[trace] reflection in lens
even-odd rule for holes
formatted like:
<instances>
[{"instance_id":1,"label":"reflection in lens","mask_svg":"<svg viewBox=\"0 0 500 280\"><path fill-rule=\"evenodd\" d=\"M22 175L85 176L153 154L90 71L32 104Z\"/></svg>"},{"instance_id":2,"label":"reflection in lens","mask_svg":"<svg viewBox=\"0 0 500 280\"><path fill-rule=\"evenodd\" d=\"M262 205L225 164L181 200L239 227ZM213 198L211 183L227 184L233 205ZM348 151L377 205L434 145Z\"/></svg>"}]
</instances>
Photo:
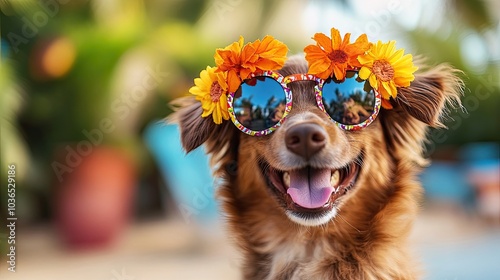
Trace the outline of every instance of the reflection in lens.
<instances>
[{"instance_id":1,"label":"reflection in lens","mask_svg":"<svg viewBox=\"0 0 500 280\"><path fill-rule=\"evenodd\" d=\"M286 105L286 96L281 84L272 78L263 76L247 80L243 83L235 94L233 104L234 111L236 119L244 126L249 129L255 131L261 131L270 128L280 121L285 111Z\"/></svg>"},{"instance_id":2,"label":"reflection in lens","mask_svg":"<svg viewBox=\"0 0 500 280\"><path fill-rule=\"evenodd\" d=\"M341 82L341 83L332 79L329 79L324 83L322 92L323 102L325 109L332 119L340 123L347 125L354 125L359 124L365 121L374 113L375 107L375 93L368 83L358 78L357 72L349 71L348 70L345 81Z\"/></svg>"}]
</instances>

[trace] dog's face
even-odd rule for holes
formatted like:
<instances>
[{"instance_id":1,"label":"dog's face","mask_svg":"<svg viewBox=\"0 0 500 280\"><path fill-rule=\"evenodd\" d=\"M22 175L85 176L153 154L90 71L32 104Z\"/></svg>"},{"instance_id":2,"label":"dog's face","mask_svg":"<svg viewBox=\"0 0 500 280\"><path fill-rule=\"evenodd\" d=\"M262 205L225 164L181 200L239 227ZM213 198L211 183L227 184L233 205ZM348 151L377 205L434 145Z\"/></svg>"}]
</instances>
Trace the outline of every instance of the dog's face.
<instances>
[{"instance_id":1,"label":"dog's face","mask_svg":"<svg viewBox=\"0 0 500 280\"><path fill-rule=\"evenodd\" d=\"M242 178L261 178L254 188L265 188L276 204L291 220L303 225L318 225L326 223L336 215L338 209L350 190L355 187L362 165L364 144L362 140L366 132L356 133L350 133L343 131L332 122L326 113L317 106L315 96L315 81L298 81L290 84L293 96L293 102L292 109L283 125L272 134L260 137L241 135L240 140L240 161L245 161L244 168L239 168ZM306 63L295 63L284 67L280 72L283 76L299 73L307 73ZM249 163L253 164L252 168L247 167Z\"/></svg>"},{"instance_id":2,"label":"dog's face","mask_svg":"<svg viewBox=\"0 0 500 280\"><path fill-rule=\"evenodd\" d=\"M440 126L439 117L447 100L457 100L460 84L452 69L446 66L441 66L422 74L418 74L411 87L400 89L392 110L382 110L376 120L367 127L358 131L345 131L339 128L315 102L314 81L297 81L289 85L293 94L292 109L282 126L270 135L256 137L241 133L229 120L218 126L209 120L201 118L199 104L185 101L180 103L182 107L175 115L180 125L184 147L189 151L204 143L214 156L213 161L220 166L219 173L228 172L226 166L236 159L238 164L237 172L225 177L241 189L242 196L246 192L258 197L254 203L277 209L295 223L306 226L318 226L329 222L341 212L363 211L363 207L370 207L370 201L377 200L379 196L399 175L394 173L395 165L402 161L422 164L422 144L427 126ZM292 57L279 72L284 76L299 73L307 73L307 64L302 58Z\"/></svg>"},{"instance_id":3,"label":"dog's face","mask_svg":"<svg viewBox=\"0 0 500 280\"><path fill-rule=\"evenodd\" d=\"M342 131L316 104L313 81L301 81L291 85L293 96L293 109L282 126L269 136L263 137L242 137L241 141L242 147L254 147L251 156L258 166L254 175L264 179L266 187L286 215L293 221L303 225L320 225L328 222L334 217L342 204L356 188L358 179L367 175L363 172L363 163L365 151L376 144L370 134L380 134L380 125L374 124L364 130L357 132ZM308 70L299 68L298 71Z\"/></svg>"}]
</instances>

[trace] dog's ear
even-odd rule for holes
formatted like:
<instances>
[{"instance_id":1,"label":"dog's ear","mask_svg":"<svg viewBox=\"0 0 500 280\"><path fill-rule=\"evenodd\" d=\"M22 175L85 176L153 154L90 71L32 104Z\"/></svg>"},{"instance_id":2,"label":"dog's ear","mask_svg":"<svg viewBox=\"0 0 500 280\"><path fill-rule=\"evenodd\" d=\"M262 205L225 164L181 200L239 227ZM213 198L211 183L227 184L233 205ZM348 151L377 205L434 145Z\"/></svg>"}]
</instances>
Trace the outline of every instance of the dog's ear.
<instances>
[{"instance_id":1,"label":"dog's ear","mask_svg":"<svg viewBox=\"0 0 500 280\"><path fill-rule=\"evenodd\" d=\"M235 131L234 127L230 121L224 121L218 125L214 123L211 117L201 117L202 113L201 103L195 100L194 96L188 96L175 99L171 104L175 111L168 117L167 122L172 123L178 123L180 130L182 144L187 153L188 153L205 143L207 148L207 153L214 153L223 150L228 143L233 139Z\"/></svg>"},{"instance_id":2,"label":"dog's ear","mask_svg":"<svg viewBox=\"0 0 500 280\"><path fill-rule=\"evenodd\" d=\"M413 117L432 127L438 128L439 127L444 128L442 121L449 111L448 105L452 107L456 107L460 106L460 98L463 86L463 81L457 76L462 72L447 65L443 64L428 70L422 73L417 73L410 87L400 89L396 101L401 108Z\"/></svg>"},{"instance_id":3,"label":"dog's ear","mask_svg":"<svg viewBox=\"0 0 500 280\"><path fill-rule=\"evenodd\" d=\"M415 74L415 80L411 83L410 87L404 88L400 88L396 99L390 101L394 108L390 110L382 110L382 121L386 138L389 143L389 148L401 153L401 156L409 157L413 160L422 165L426 163L422 156L423 152L423 142L425 138L427 127L446 128L442 122L448 115L450 108L454 108L461 107L460 99L463 89L463 83L458 75L462 72L444 64L420 72Z\"/></svg>"}]
</instances>

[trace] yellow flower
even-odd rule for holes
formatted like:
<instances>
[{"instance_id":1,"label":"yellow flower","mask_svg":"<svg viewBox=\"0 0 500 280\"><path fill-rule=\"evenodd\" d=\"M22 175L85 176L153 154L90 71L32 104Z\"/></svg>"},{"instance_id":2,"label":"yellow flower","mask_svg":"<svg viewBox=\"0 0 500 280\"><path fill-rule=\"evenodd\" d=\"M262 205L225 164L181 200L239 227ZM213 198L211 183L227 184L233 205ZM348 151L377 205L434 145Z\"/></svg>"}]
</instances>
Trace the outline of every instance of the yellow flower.
<instances>
[{"instance_id":1,"label":"yellow flower","mask_svg":"<svg viewBox=\"0 0 500 280\"><path fill-rule=\"evenodd\" d=\"M347 69L353 69L361 66L357 60L358 56L365 53L369 49L371 45L368 41L366 34L359 36L354 43L350 43L350 33L345 34L343 39L337 29L331 27L331 39L322 33L316 33L313 38L317 44L307 46L304 50L309 65L309 69L308 73L315 75L323 79L326 79L334 75L337 80L344 80Z\"/></svg>"},{"instance_id":2,"label":"yellow flower","mask_svg":"<svg viewBox=\"0 0 500 280\"><path fill-rule=\"evenodd\" d=\"M227 120L229 119L229 115L227 105L227 94L228 86L226 81L227 79L227 72L214 73L216 68L207 66L206 70L202 70L199 78L194 79L195 86L190 88L189 92L195 96L196 100L201 101L203 112L201 117L207 117L212 114L213 120L216 124L222 123L222 119Z\"/></svg>"},{"instance_id":3,"label":"yellow flower","mask_svg":"<svg viewBox=\"0 0 500 280\"><path fill-rule=\"evenodd\" d=\"M377 44L372 45L371 49L365 54L357 57L362 66L359 72L359 77L364 80L368 79L370 85L380 93L383 98L382 106L387 109L393 108L388 101L391 97L396 99L397 93L397 87L408 87L414 79L413 73L419 68L413 65L411 53L404 55L404 49L395 50L395 41L390 41L386 44L378 40Z\"/></svg>"}]
</instances>

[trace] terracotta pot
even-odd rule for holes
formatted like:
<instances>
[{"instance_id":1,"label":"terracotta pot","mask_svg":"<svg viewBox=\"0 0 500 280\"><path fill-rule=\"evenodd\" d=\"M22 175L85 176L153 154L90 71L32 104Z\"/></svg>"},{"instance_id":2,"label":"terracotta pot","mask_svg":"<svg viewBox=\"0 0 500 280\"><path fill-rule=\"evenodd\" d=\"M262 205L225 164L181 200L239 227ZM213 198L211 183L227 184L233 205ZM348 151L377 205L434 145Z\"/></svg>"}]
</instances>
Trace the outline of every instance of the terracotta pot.
<instances>
[{"instance_id":1,"label":"terracotta pot","mask_svg":"<svg viewBox=\"0 0 500 280\"><path fill-rule=\"evenodd\" d=\"M108 244L122 231L130 218L133 194L136 182L136 174L134 166L129 158L119 151L111 148L95 147L90 154L82 158L81 162L74 169L61 183L58 191L55 215L59 231L66 243L73 247L91 247Z\"/></svg>"}]
</instances>

